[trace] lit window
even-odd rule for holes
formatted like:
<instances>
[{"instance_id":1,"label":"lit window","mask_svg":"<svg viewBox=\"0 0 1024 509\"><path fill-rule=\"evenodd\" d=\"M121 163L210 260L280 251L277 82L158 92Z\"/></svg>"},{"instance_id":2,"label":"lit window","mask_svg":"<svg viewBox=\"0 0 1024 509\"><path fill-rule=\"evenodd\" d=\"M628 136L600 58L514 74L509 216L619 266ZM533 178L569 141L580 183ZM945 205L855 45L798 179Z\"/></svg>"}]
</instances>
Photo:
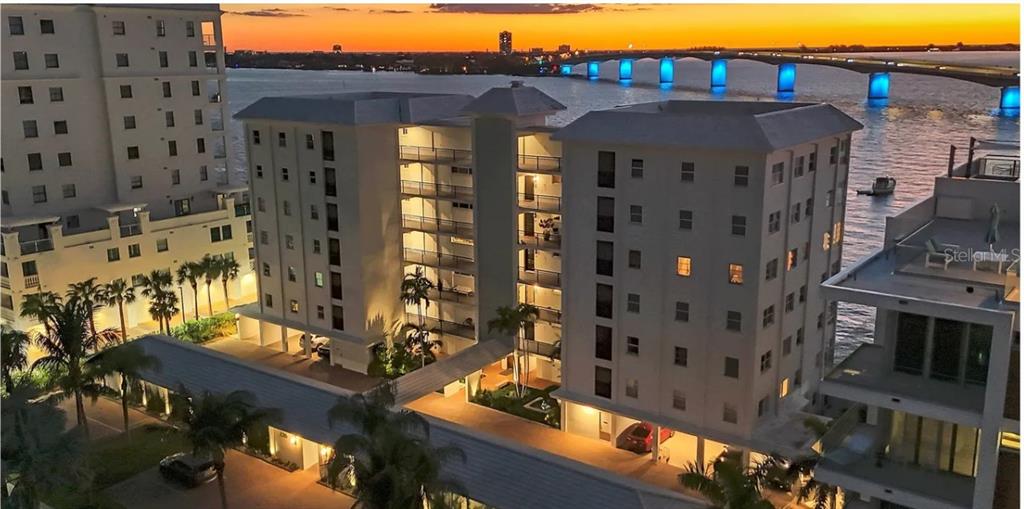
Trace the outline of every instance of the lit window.
<instances>
[{"instance_id":1,"label":"lit window","mask_svg":"<svg viewBox=\"0 0 1024 509\"><path fill-rule=\"evenodd\" d=\"M831 236L830 232L824 232L823 237L822 244L822 248L824 251L828 251L830 249L831 245Z\"/></svg>"},{"instance_id":2,"label":"lit window","mask_svg":"<svg viewBox=\"0 0 1024 509\"><path fill-rule=\"evenodd\" d=\"M679 256L677 259L677 275L685 277L691 277L692 262L690 257Z\"/></svg>"},{"instance_id":3,"label":"lit window","mask_svg":"<svg viewBox=\"0 0 1024 509\"><path fill-rule=\"evenodd\" d=\"M743 266L740 264L729 264L729 284L743 284Z\"/></svg>"},{"instance_id":4,"label":"lit window","mask_svg":"<svg viewBox=\"0 0 1024 509\"><path fill-rule=\"evenodd\" d=\"M835 223L833 229L833 236L832 234L833 239L832 241L833 245L837 245L841 242L842 232L842 222L838 223Z\"/></svg>"},{"instance_id":5,"label":"lit window","mask_svg":"<svg viewBox=\"0 0 1024 509\"><path fill-rule=\"evenodd\" d=\"M298 313L299 311L299 304L297 300L292 299L291 301L290 299L290 311L293 313Z\"/></svg>"},{"instance_id":6,"label":"lit window","mask_svg":"<svg viewBox=\"0 0 1024 509\"><path fill-rule=\"evenodd\" d=\"M794 269L797 265L798 259L798 249L790 249L787 254L787 264L786 262L787 271Z\"/></svg>"},{"instance_id":7,"label":"lit window","mask_svg":"<svg viewBox=\"0 0 1024 509\"><path fill-rule=\"evenodd\" d=\"M319 287L323 287L324 285L324 276L322 272L315 272L315 278L314 276L316 286Z\"/></svg>"}]
</instances>

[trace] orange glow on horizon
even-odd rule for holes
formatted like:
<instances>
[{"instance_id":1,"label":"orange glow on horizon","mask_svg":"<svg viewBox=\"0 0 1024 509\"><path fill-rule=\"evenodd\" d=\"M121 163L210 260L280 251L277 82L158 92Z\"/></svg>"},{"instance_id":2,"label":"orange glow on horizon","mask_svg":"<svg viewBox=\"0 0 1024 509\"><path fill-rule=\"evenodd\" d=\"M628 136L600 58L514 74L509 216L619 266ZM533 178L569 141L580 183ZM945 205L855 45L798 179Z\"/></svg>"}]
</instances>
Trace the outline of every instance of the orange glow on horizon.
<instances>
[{"instance_id":1,"label":"orange glow on horizon","mask_svg":"<svg viewBox=\"0 0 1024 509\"><path fill-rule=\"evenodd\" d=\"M427 4L405 5L340 4L328 5L295 4L221 4L226 47L230 50L241 49L277 51L330 51L334 44L342 44L345 51L496 51L498 31L511 30L515 50L539 47L552 50L561 44L571 44L573 49L620 49L632 44L635 49L684 48L697 46L766 47L826 46L833 44L891 45L914 44L985 44L1020 43L1019 6L1015 4L706 4L666 5L606 4L579 8L582 12L551 14L518 14L463 12L435 12Z\"/></svg>"}]
</instances>

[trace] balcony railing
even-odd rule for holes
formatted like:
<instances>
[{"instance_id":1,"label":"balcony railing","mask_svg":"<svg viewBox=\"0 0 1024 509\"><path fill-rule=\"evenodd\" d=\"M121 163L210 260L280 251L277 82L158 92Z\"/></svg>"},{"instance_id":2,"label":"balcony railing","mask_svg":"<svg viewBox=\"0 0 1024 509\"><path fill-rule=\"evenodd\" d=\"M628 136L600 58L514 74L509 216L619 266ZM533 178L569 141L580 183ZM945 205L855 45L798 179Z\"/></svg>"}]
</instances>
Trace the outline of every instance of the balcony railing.
<instances>
[{"instance_id":1,"label":"balcony railing","mask_svg":"<svg viewBox=\"0 0 1024 509\"><path fill-rule=\"evenodd\" d=\"M538 306L535 305L538 311L538 320L540 320L552 323L560 323L562 314L561 310L553 308Z\"/></svg>"},{"instance_id":2,"label":"balcony railing","mask_svg":"<svg viewBox=\"0 0 1024 509\"><path fill-rule=\"evenodd\" d=\"M210 93L208 97L210 103L218 103L222 102L222 96L220 92L216 92L214 93Z\"/></svg>"},{"instance_id":3,"label":"balcony railing","mask_svg":"<svg viewBox=\"0 0 1024 509\"><path fill-rule=\"evenodd\" d=\"M428 296L431 300L473 305L477 303L477 299L475 294L471 292L458 289L451 289L446 287L441 289L435 288L428 291Z\"/></svg>"},{"instance_id":4,"label":"balcony railing","mask_svg":"<svg viewBox=\"0 0 1024 509\"><path fill-rule=\"evenodd\" d=\"M476 335L474 326L471 319L467 319L465 322L459 323L426 316L422 316L414 313L407 313L407 322L413 324L424 324L429 331L439 334L450 334L469 339L475 339Z\"/></svg>"},{"instance_id":5,"label":"balcony railing","mask_svg":"<svg viewBox=\"0 0 1024 509\"><path fill-rule=\"evenodd\" d=\"M403 215L402 220L403 227L408 229L429 232L436 232L471 237L474 233L473 224L469 222L465 222L411 215Z\"/></svg>"},{"instance_id":6,"label":"balcony railing","mask_svg":"<svg viewBox=\"0 0 1024 509\"><path fill-rule=\"evenodd\" d=\"M530 155L518 155L518 169L525 172L546 173L559 173L561 168L561 157Z\"/></svg>"},{"instance_id":7,"label":"balcony railing","mask_svg":"<svg viewBox=\"0 0 1024 509\"><path fill-rule=\"evenodd\" d=\"M120 235L122 238L127 237L141 235L142 233L141 224L127 224L125 225L120 225Z\"/></svg>"},{"instance_id":8,"label":"balcony railing","mask_svg":"<svg viewBox=\"0 0 1024 509\"><path fill-rule=\"evenodd\" d=\"M427 197L433 197L466 200L472 200L473 196L473 191L471 187L446 184L440 184L433 182L428 182L408 180L401 180L402 194Z\"/></svg>"},{"instance_id":9,"label":"balcony railing","mask_svg":"<svg viewBox=\"0 0 1024 509\"><path fill-rule=\"evenodd\" d=\"M468 271L474 269L474 263L473 259L469 257L410 248L404 249L404 258L406 262L435 267L464 271Z\"/></svg>"},{"instance_id":10,"label":"balcony railing","mask_svg":"<svg viewBox=\"0 0 1024 509\"><path fill-rule=\"evenodd\" d=\"M20 242L21 252L22 255L54 250L53 249L53 243L52 239L47 238L45 239L41 239L29 241L24 241Z\"/></svg>"},{"instance_id":11,"label":"balcony railing","mask_svg":"<svg viewBox=\"0 0 1024 509\"><path fill-rule=\"evenodd\" d=\"M472 153L470 150L413 146L406 146L404 145L399 147L399 159L408 161L425 162L442 162L462 164L472 164Z\"/></svg>"},{"instance_id":12,"label":"balcony railing","mask_svg":"<svg viewBox=\"0 0 1024 509\"><path fill-rule=\"evenodd\" d=\"M39 275L31 275L29 276L25 276L24 280L24 284L25 288L36 288L40 286Z\"/></svg>"},{"instance_id":13,"label":"balcony railing","mask_svg":"<svg viewBox=\"0 0 1024 509\"><path fill-rule=\"evenodd\" d=\"M519 193L518 198L520 208L530 210L553 212L561 212L561 198L557 196L542 195L536 194Z\"/></svg>"},{"instance_id":14,"label":"balcony railing","mask_svg":"<svg viewBox=\"0 0 1024 509\"><path fill-rule=\"evenodd\" d=\"M560 273L551 271L534 269L532 270L527 270L520 266L519 271L519 278L520 282L530 284L536 284L547 287L556 288L561 288Z\"/></svg>"},{"instance_id":15,"label":"balcony railing","mask_svg":"<svg viewBox=\"0 0 1024 509\"><path fill-rule=\"evenodd\" d=\"M234 205L235 211L235 216L238 217L251 215L251 203L240 203Z\"/></svg>"},{"instance_id":16,"label":"balcony railing","mask_svg":"<svg viewBox=\"0 0 1024 509\"><path fill-rule=\"evenodd\" d=\"M561 237L560 233L548 232L539 232L534 231L530 232L520 230L519 235L519 243L524 246L542 249L559 249Z\"/></svg>"},{"instance_id":17,"label":"balcony railing","mask_svg":"<svg viewBox=\"0 0 1024 509\"><path fill-rule=\"evenodd\" d=\"M560 342L553 343L547 343L535 340L528 340L524 338L520 338L520 347L528 353L538 355L552 359L560 359L561 349Z\"/></svg>"}]
</instances>

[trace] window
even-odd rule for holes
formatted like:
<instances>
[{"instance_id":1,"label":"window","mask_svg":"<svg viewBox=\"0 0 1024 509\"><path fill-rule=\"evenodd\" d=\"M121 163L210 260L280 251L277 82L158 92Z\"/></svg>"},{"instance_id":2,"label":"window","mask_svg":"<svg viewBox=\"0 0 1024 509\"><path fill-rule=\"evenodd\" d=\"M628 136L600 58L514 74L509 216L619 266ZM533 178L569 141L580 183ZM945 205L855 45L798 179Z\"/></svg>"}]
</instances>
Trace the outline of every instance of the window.
<instances>
[{"instance_id":1,"label":"window","mask_svg":"<svg viewBox=\"0 0 1024 509\"><path fill-rule=\"evenodd\" d=\"M749 182L749 167L745 166L736 166L734 170L734 186L739 187L747 187Z\"/></svg>"},{"instance_id":2,"label":"window","mask_svg":"<svg viewBox=\"0 0 1024 509\"><path fill-rule=\"evenodd\" d=\"M35 261L27 261L22 263L22 270L23 276L31 276L38 275L37 265Z\"/></svg>"},{"instance_id":3,"label":"window","mask_svg":"<svg viewBox=\"0 0 1024 509\"><path fill-rule=\"evenodd\" d=\"M757 413L758 417L764 416L768 411L768 396L761 398L758 402L757 409Z\"/></svg>"},{"instance_id":4,"label":"window","mask_svg":"<svg viewBox=\"0 0 1024 509\"><path fill-rule=\"evenodd\" d=\"M196 149L198 154L202 154L205 153L206 149L205 140L204 138L197 138L196 141Z\"/></svg>"},{"instance_id":5,"label":"window","mask_svg":"<svg viewBox=\"0 0 1024 509\"><path fill-rule=\"evenodd\" d=\"M305 137L305 144L307 149L312 150L315 148L314 145L314 139L312 135L310 134L306 134Z\"/></svg>"},{"instance_id":6,"label":"window","mask_svg":"<svg viewBox=\"0 0 1024 509\"><path fill-rule=\"evenodd\" d=\"M807 289L806 285L800 287L799 292L799 302L803 303L804 302L806 301L807 295Z\"/></svg>"},{"instance_id":7,"label":"window","mask_svg":"<svg viewBox=\"0 0 1024 509\"><path fill-rule=\"evenodd\" d=\"M130 244L128 247L128 253L130 258L133 258L141 256L141 249L139 244Z\"/></svg>"},{"instance_id":8,"label":"window","mask_svg":"<svg viewBox=\"0 0 1024 509\"><path fill-rule=\"evenodd\" d=\"M125 67L129 67L129 58L127 53L117 53L115 57L117 67L121 68Z\"/></svg>"},{"instance_id":9,"label":"window","mask_svg":"<svg viewBox=\"0 0 1024 509\"><path fill-rule=\"evenodd\" d=\"M678 390L674 390L672 404L674 409L685 411L686 409L686 399L685 394Z\"/></svg>"},{"instance_id":10,"label":"window","mask_svg":"<svg viewBox=\"0 0 1024 509\"><path fill-rule=\"evenodd\" d=\"M724 362L724 370L723 375L726 377L739 379L739 359L731 357L725 357Z\"/></svg>"},{"instance_id":11,"label":"window","mask_svg":"<svg viewBox=\"0 0 1024 509\"><path fill-rule=\"evenodd\" d=\"M722 418L724 422L735 424L738 422L737 412L736 408L732 405L728 404L723 404L723 414Z\"/></svg>"},{"instance_id":12,"label":"window","mask_svg":"<svg viewBox=\"0 0 1024 509\"><path fill-rule=\"evenodd\" d=\"M316 286L322 288L324 285L324 274L321 272L315 272L314 275L314 281Z\"/></svg>"},{"instance_id":13,"label":"window","mask_svg":"<svg viewBox=\"0 0 1024 509\"><path fill-rule=\"evenodd\" d=\"M186 21L186 37L195 37L195 25L193 21Z\"/></svg>"},{"instance_id":14,"label":"window","mask_svg":"<svg viewBox=\"0 0 1024 509\"><path fill-rule=\"evenodd\" d=\"M262 165L256 165L255 168L256 177L259 178L263 178L263 170Z\"/></svg>"},{"instance_id":15,"label":"window","mask_svg":"<svg viewBox=\"0 0 1024 509\"><path fill-rule=\"evenodd\" d=\"M644 166L644 159L631 159L631 178L643 178Z\"/></svg>"},{"instance_id":16,"label":"window","mask_svg":"<svg viewBox=\"0 0 1024 509\"><path fill-rule=\"evenodd\" d=\"M33 199L33 203L45 203L47 200L46 189L44 185L32 186Z\"/></svg>"},{"instance_id":17,"label":"window","mask_svg":"<svg viewBox=\"0 0 1024 509\"><path fill-rule=\"evenodd\" d=\"M771 305L763 310L762 323L762 327L767 327L775 323L775 312L774 305Z\"/></svg>"},{"instance_id":18,"label":"window","mask_svg":"<svg viewBox=\"0 0 1024 509\"><path fill-rule=\"evenodd\" d=\"M310 205L310 216L311 220L318 220L319 218L319 214L318 209L316 205Z\"/></svg>"},{"instance_id":19,"label":"window","mask_svg":"<svg viewBox=\"0 0 1024 509\"><path fill-rule=\"evenodd\" d=\"M140 159L140 154L139 147L135 146L128 146L127 149L127 157L129 160Z\"/></svg>"},{"instance_id":20,"label":"window","mask_svg":"<svg viewBox=\"0 0 1024 509\"><path fill-rule=\"evenodd\" d=\"M817 153L816 151L809 154L808 159L808 172L812 172L816 171L817 159Z\"/></svg>"},{"instance_id":21,"label":"window","mask_svg":"<svg viewBox=\"0 0 1024 509\"><path fill-rule=\"evenodd\" d=\"M599 283L596 286L596 316L604 318L612 319L612 308L613 286Z\"/></svg>"},{"instance_id":22,"label":"window","mask_svg":"<svg viewBox=\"0 0 1024 509\"><path fill-rule=\"evenodd\" d=\"M637 269L641 269L641 252L637 250L629 250L628 255L628 264L629 268Z\"/></svg>"},{"instance_id":23,"label":"window","mask_svg":"<svg viewBox=\"0 0 1024 509\"><path fill-rule=\"evenodd\" d=\"M768 230L770 234L778 232L780 230L781 218L781 211L776 211L769 214L768 225Z\"/></svg>"},{"instance_id":24,"label":"window","mask_svg":"<svg viewBox=\"0 0 1024 509\"><path fill-rule=\"evenodd\" d=\"M796 339L796 344L799 345L803 344L805 336L804 330L803 327L802 327L797 330Z\"/></svg>"},{"instance_id":25,"label":"window","mask_svg":"<svg viewBox=\"0 0 1024 509\"><path fill-rule=\"evenodd\" d=\"M684 347L674 347L674 364L682 367L686 367L688 363L688 349Z\"/></svg>"},{"instance_id":26,"label":"window","mask_svg":"<svg viewBox=\"0 0 1024 509\"><path fill-rule=\"evenodd\" d=\"M832 245L831 240L831 233L827 231L823 233L822 242L822 251L828 251Z\"/></svg>"},{"instance_id":27,"label":"window","mask_svg":"<svg viewBox=\"0 0 1024 509\"><path fill-rule=\"evenodd\" d=\"M834 190L830 190L826 192L825 201L825 206L828 207L832 207L834 202Z\"/></svg>"},{"instance_id":28,"label":"window","mask_svg":"<svg viewBox=\"0 0 1024 509\"><path fill-rule=\"evenodd\" d=\"M297 279L297 273L295 267L292 266L288 266L287 271L288 276L288 280L291 282L295 282Z\"/></svg>"},{"instance_id":29,"label":"window","mask_svg":"<svg viewBox=\"0 0 1024 509\"><path fill-rule=\"evenodd\" d=\"M687 277L691 277L692 266L691 257L679 256L677 258L677 263L676 272L678 276Z\"/></svg>"},{"instance_id":30,"label":"window","mask_svg":"<svg viewBox=\"0 0 1024 509\"><path fill-rule=\"evenodd\" d=\"M64 198L72 198L76 197L77 193L75 184L63 184L62 187L62 194Z\"/></svg>"},{"instance_id":31,"label":"window","mask_svg":"<svg viewBox=\"0 0 1024 509\"><path fill-rule=\"evenodd\" d=\"M119 248L111 248L107 249L107 258L108 262L115 262L120 260Z\"/></svg>"},{"instance_id":32,"label":"window","mask_svg":"<svg viewBox=\"0 0 1024 509\"><path fill-rule=\"evenodd\" d=\"M688 322L690 314L689 303L680 301L675 302L675 320L682 322Z\"/></svg>"},{"instance_id":33,"label":"window","mask_svg":"<svg viewBox=\"0 0 1024 509\"><path fill-rule=\"evenodd\" d=\"M41 154L39 153L27 153L28 167L29 171L38 171L43 169Z\"/></svg>"},{"instance_id":34,"label":"window","mask_svg":"<svg viewBox=\"0 0 1024 509\"><path fill-rule=\"evenodd\" d=\"M627 354L636 356L639 355L639 338L631 336L627 336L626 352Z\"/></svg>"},{"instance_id":35,"label":"window","mask_svg":"<svg viewBox=\"0 0 1024 509\"><path fill-rule=\"evenodd\" d=\"M325 319L325 307L321 305L317 305L317 318L321 320Z\"/></svg>"},{"instance_id":36,"label":"window","mask_svg":"<svg viewBox=\"0 0 1024 509\"><path fill-rule=\"evenodd\" d=\"M168 98L172 97L172 91L170 82L161 82L162 92L162 94L164 98Z\"/></svg>"},{"instance_id":37,"label":"window","mask_svg":"<svg viewBox=\"0 0 1024 509\"><path fill-rule=\"evenodd\" d=\"M50 102L63 102L64 100L63 91L62 87L50 87L49 90Z\"/></svg>"},{"instance_id":38,"label":"window","mask_svg":"<svg viewBox=\"0 0 1024 509\"><path fill-rule=\"evenodd\" d=\"M731 221L731 234L739 236L745 236L746 230L746 216L741 216L733 215Z\"/></svg>"},{"instance_id":39,"label":"window","mask_svg":"<svg viewBox=\"0 0 1024 509\"><path fill-rule=\"evenodd\" d=\"M123 99L132 98L133 94L131 85L120 85L119 89L120 93L120 97Z\"/></svg>"},{"instance_id":40,"label":"window","mask_svg":"<svg viewBox=\"0 0 1024 509\"><path fill-rule=\"evenodd\" d=\"M44 62L46 68L59 68L59 58L58 54L44 54Z\"/></svg>"},{"instance_id":41,"label":"window","mask_svg":"<svg viewBox=\"0 0 1024 509\"><path fill-rule=\"evenodd\" d=\"M640 313L640 298L639 294L629 293L627 295L627 311L633 313Z\"/></svg>"},{"instance_id":42,"label":"window","mask_svg":"<svg viewBox=\"0 0 1024 509\"><path fill-rule=\"evenodd\" d=\"M168 54L166 51L159 51L158 54L159 67L164 68L169 67Z\"/></svg>"},{"instance_id":43,"label":"window","mask_svg":"<svg viewBox=\"0 0 1024 509\"><path fill-rule=\"evenodd\" d=\"M791 223L798 223L801 218L801 204L797 203L791 207L791 211L790 216Z\"/></svg>"},{"instance_id":44,"label":"window","mask_svg":"<svg viewBox=\"0 0 1024 509\"><path fill-rule=\"evenodd\" d=\"M58 163L60 167L67 167L72 165L72 157L70 152L62 152L58 154Z\"/></svg>"},{"instance_id":45,"label":"window","mask_svg":"<svg viewBox=\"0 0 1024 509\"><path fill-rule=\"evenodd\" d=\"M783 341L782 348L782 352L784 356L791 354L792 344L792 337L788 335Z\"/></svg>"},{"instance_id":46,"label":"window","mask_svg":"<svg viewBox=\"0 0 1024 509\"><path fill-rule=\"evenodd\" d=\"M168 140L167 144L168 148L168 154L171 158L178 155L176 140ZM168 121L173 125L173 116L168 117ZM169 113L171 112L166 112Z\"/></svg>"},{"instance_id":47,"label":"window","mask_svg":"<svg viewBox=\"0 0 1024 509\"><path fill-rule=\"evenodd\" d=\"M332 305L332 328L336 330L344 330L344 318L343 307L338 305Z\"/></svg>"},{"instance_id":48,"label":"window","mask_svg":"<svg viewBox=\"0 0 1024 509\"><path fill-rule=\"evenodd\" d=\"M33 104L34 102L32 90L31 86L19 86L18 89L19 96L19 100L20 104Z\"/></svg>"},{"instance_id":49,"label":"window","mask_svg":"<svg viewBox=\"0 0 1024 509\"><path fill-rule=\"evenodd\" d=\"M610 369L605 367L595 366L595 395L607 398L611 398L612 377L612 373Z\"/></svg>"},{"instance_id":50,"label":"window","mask_svg":"<svg viewBox=\"0 0 1024 509\"><path fill-rule=\"evenodd\" d=\"M192 67L198 67L198 56L196 51L190 51L188 52L188 56L189 66Z\"/></svg>"},{"instance_id":51,"label":"window","mask_svg":"<svg viewBox=\"0 0 1024 509\"><path fill-rule=\"evenodd\" d=\"M766 263L765 274L765 280L768 281L775 279L777 277L778 269L778 259L773 259Z\"/></svg>"},{"instance_id":52,"label":"window","mask_svg":"<svg viewBox=\"0 0 1024 509\"><path fill-rule=\"evenodd\" d=\"M281 180L284 181L288 181L289 179L289 172L288 168L281 168Z\"/></svg>"},{"instance_id":53,"label":"window","mask_svg":"<svg viewBox=\"0 0 1024 509\"><path fill-rule=\"evenodd\" d=\"M27 52L21 51L14 51L13 56L14 66L15 70L29 70L29 61Z\"/></svg>"},{"instance_id":54,"label":"window","mask_svg":"<svg viewBox=\"0 0 1024 509\"><path fill-rule=\"evenodd\" d=\"M169 250L168 241L165 237L165 239L158 239L156 242L156 252L165 252Z\"/></svg>"},{"instance_id":55,"label":"window","mask_svg":"<svg viewBox=\"0 0 1024 509\"><path fill-rule=\"evenodd\" d=\"M597 231L613 233L614 231L614 199L610 197L597 197Z\"/></svg>"},{"instance_id":56,"label":"window","mask_svg":"<svg viewBox=\"0 0 1024 509\"><path fill-rule=\"evenodd\" d=\"M260 239L260 243L264 245L268 245L269 243L269 234L265 230L261 230L259 235Z\"/></svg>"},{"instance_id":57,"label":"window","mask_svg":"<svg viewBox=\"0 0 1024 509\"><path fill-rule=\"evenodd\" d=\"M762 373L767 370L771 368L772 360L772 351L770 350L760 356L760 369Z\"/></svg>"},{"instance_id":58,"label":"window","mask_svg":"<svg viewBox=\"0 0 1024 509\"><path fill-rule=\"evenodd\" d=\"M172 185L180 185L181 182L180 171L181 170L175 169L173 170L172 171L172 177L171 181Z\"/></svg>"},{"instance_id":59,"label":"window","mask_svg":"<svg viewBox=\"0 0 1024 509\"><path fill-rule=\"evenodd\" d=\"M735 311L727 311L726 329L732 331L741 331L742 321L742 313Z\"/></svg>"},{"instance_id":60,"label":"window","mask_svg":"<svg viewBox=\"0 0 1024 509\"><path fill-rule=\"evenodd\" d=\"M192 80L191 83L191 87L192 95L195 96L199 96L201 95L200 84L198 80Z\"/></svg>"},{"instance_id":61,"label":"window","mask_svg":"<svg viewBox=\"0 0 1024 509\"><path fill-rule=\"evenodd\" d=\"M207 181L208 179L208 169L206 165L202 165L199 169L200 181Z\"/></svg>"},{"instance_id":62,"label":"window","mask_svg":"<svg viewBox=\"0 0 1024 509\"><path fill-rule=\"evenodd\" d=\"M729 264L729 284L743 284L743 266L740 264Z\"/></svg>"},{"instance_id":63,"label":"window","mask_svg":"<svg viewBox=\"0 0 1024 509\"><path fill-rule=\"evenodd\" d=\"M596 272L598 275L613 276L614 247L612 242L604 241L597 241L596 254Z\"/></svg>"},{"instance_id":64,"label":"window","mask_svg":"<svg viewBox=\"0 0 1024 509\"><path fill-rule=\"evenodd\" d=\"M643 210L642 206L636 205L630 205L630 222L633 224L643 224Z\"/></svg>"},{"instance_id":65,"label":"window","mask_svg":"<svg viewBox=\"0 0 1024 509\"><path fill-rule=\"evenodd\" d=\"M0 202L4 205L9 205L10 203L9 196L7 190L0 190Z\"/></svg>"},{"instance_id":66,"label":"window","mask_svg":"<svg viewBox=\"0 0 1024 509\"><path fill-rule=\"evenodd\" d=\"M784 180L784 163L779 162L773 165L771 169L771 181L772 185L782 184Z\"/></svg>"},{"instance_id":67,"label":"window","mask_svg":"<svg viewBox=\"0 0 1024 509\"><path fill-rule=\"evenodd\" d=\"M291 211L290 202L287 200L283 200L282 205L283 213L286 217L291 215Z\"/></svg>"},{"instance_id":68,"label":"window","mask_svg":"<svg viewBox=\"0 0 1024 509\"><path fill-rule=\"evenodd\" d=\"M285 237L285 242L287 250L288 249L293 249L295 248L294 237L293 235L289 234L288 233Z\"/></svg>"},{"instance_id":69,"label":"window","mask_svg":"<svg viewBox=\"0 0 1024 509\"><path fill-rule=\"evenodd\" d=\"M117 36L121 36L125 35L126 31L125 21L112 21L113 35Z\"/></svg>"},{"instance_id":70,"label":"window","mask_svg":"<svg viewBox=\"0 0 1024 509\"><path fill-rule=\"evenodd\" d=\"M264 262L263 264L262 262L262 272L264 276L268 277L271 275L271 271L270 266L268 263Z\"/></svg>"},{"instance_id":71,"label":"window","mask_svg":"<svg viewBox=\"0 0 1024 509\"><path fill-rule=\"evenodd\" d=\"M293 313L298 313L299 311L299 304L297 300L292 299L291 301L290 299L290 311Z\"/></svg>"},{"instance_id":72,"label":"window","mask_svg":"<svg viewBox=\"0 0 1024 509\"><path fill-rule=\"evenodd\" d=\"M830 147L829 156L829 163L832 164L836 164L838 161L838 146L832 146L834 147Z\"/></svg>"},{"instance_id":73,"label":"window","mask_svg":"<svg viewBox=\"0 0 1024 509\"><path fill-rule=\"evenodd\" d=\"M130 185L131 189L141 189L143 186L143 181L142 176L130 176Z\"/></svg>"},{"instance_id":74,"label":"window","mask_svg":"<svg viewBox=\"0 0 1024 509\"><path fill-rule=\"evenodd\" d=\"M55 135L68 134L68 126L67 121L61 120L59 121L54 121L53 126Z\"/></svg>"},{"instance_id":75,"label":"window","mask_svg":"<svg viewBox=\"0 0 1024 509\"><path fill-rule=\"evenodd\" d=\"M266 293L264 297L264 305L269 308L273 308L273 299L271 294L270 293Z\"/></svg>"},{"instance_id":76,"label":"window","mask_svg":"<svg viewBox=\"0 0 1024 509\"><path fill-rule=\"evenodd\" d=\"M681 174L680 178L682 182L693 182L695 179L695 167L694 163L690 162L681 162Z\"/></svg>"},{"instance_id":77,"label":"window","mask_svg":"<svg viewBox=\"0 0 1024 509\"><path fill-rule=\"evenodd\" d=\"M308 173L309 179L309 183L312 184L316 184L316 171L311 169Z\"/></svg>"},{"instance_id":78,"label":"window","mask_svg":"<svg viewBox=\"0 0 1024 509\"><path fill-rule=\"evenodd\" d=\"M605 151L598 151L598 179L597 186L601 188L615 188L615 152Z\"/></svg>"},{"instance_id":79,"label":"window","mask_svg":"<svg viewBox=\"0 0 1024 509\"><path fill-rule=\"evenodd\" d=\"M34 138L38 137L38 133L37 122L34 120L26 120L22 122L23 126L23 133L25 138Z\"/></svg>"},{"instance_id":80,"label":"window","mask_svg":"<svg viewBox=\"0 0 1024 509\"><path fill-rule=\"evenodd\" d=\"M20 16L8 16L9 31L10 35L24 35L24 31L23 18Z\"/></svg>"},{"instance_id":81,"label":"window","mask_svg":"<svg viewBox=\"0 0 1024 509\"><path fill-rule=\"evenodd\" d=\"M798 253L798 249L794 248L795 249L790 249L787 253L787 272L797 267L799 257Z\"/></svg>"},{"instance_id":82,"label":"window","mask_svg":"<svg viewBox=\"0 0 1024 509\"><path fill-rule=\"evenodd\" d=\"M790 312L794 310L795 304L795 297L793 293L786 294L785 303L785 311Z\"/></svg>"},{"instance_id":83,"label":"window","mask_svg":"<svg viewBox=\"0 0 1024 509\"><path fill-rule=\"evenodd\" d=\"M156 34L158 37L162 37L166 36L166 26L165 21L161 20L156 20L155 25L156 23Z\"/></svg>"},{"instance_id":84,"label":"window","mask_svg":"<svg viewBox=\"0 0 1024 509\"><path fill-rule=\"evenodd\" d=\"M334 143L333 132L329 131L321 131L321 144L322 158L326 161L334 161Z\"/></svg>"},{"instance_id":85,"label":"window","mask_svg":"<svg viewBox=\"0 0 1024 509\"><path fill-rule=\"evenodd\" d=\"M328 168L324 167L324 177L325 195L328 196L333 197L337 195L336 178L336 172L334 168Z\"/></svg>"},{"instance_id":86,"label":"window","mask_svg":"<svg viewBox=\"0 0 1024 509\"><path fill-rule=\"evenodd\" d=\"M595 331L595 357L604 360L612 360L612 329L605 326L597 325Z\"/></svg>"},{"instance_id":87,"label":"window","mask_svg":"<svg viewBox=\"0 0 1024 509\"><path fill-rule=\"evenodd\" d=\"M679 210L679 229L684 230L692 230L693 226L693 212L690 210Z\"/></svg>"},{"instance_id":88,"label":"window","mask_svg":"<svg viewBox=\"0 0 1024 509\"><path fill-rule=\"evenodd\" d=\"M284 133L278 133L278 141L279 147L285 147L287 146L286 139L286 134Z\"/></svg>"},{"instance_id":89,"label":"window","mask_svg":"<svg viewBox=\"0 0 1024 509\"><path fill-rule=\"evenodd\" d=\"M638 397L638 379L629 379L626 384L625 389L625 394L627 397L636 398Z\"/></svg>"},{"instance_id":90,"label":"window","mask_svg":"<svg viewBox=\"0 0 1024 509\"><path fill-rule=\"evenodd\" d=\"M320 254L321 252L321 244L320 240L316 239L314 239L312 243L313 248L312 246L313 252L315 254Z\"/></svg>"}]
</instances>

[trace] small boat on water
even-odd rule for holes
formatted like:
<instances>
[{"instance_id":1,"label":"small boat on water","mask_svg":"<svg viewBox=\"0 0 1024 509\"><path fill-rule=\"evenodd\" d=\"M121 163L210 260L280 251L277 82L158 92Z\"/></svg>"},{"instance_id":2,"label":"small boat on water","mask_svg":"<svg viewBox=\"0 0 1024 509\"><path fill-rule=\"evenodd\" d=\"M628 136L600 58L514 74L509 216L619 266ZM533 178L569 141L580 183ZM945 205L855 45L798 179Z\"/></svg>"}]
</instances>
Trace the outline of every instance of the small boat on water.
<instances>
[{"instance_id":1,"label":"small boat on water","mask_svg":"<svg viewBox=\"0 0 1024 509\"><path fill-rule=\"evenodd\" d=\"M896 179L890 176L886 176L884 177L878 177L872 185L871 189L863 189L857 190L857 195L880 196L890 195L894 192L896 185Z\"/></svg>"}]
</instances>

